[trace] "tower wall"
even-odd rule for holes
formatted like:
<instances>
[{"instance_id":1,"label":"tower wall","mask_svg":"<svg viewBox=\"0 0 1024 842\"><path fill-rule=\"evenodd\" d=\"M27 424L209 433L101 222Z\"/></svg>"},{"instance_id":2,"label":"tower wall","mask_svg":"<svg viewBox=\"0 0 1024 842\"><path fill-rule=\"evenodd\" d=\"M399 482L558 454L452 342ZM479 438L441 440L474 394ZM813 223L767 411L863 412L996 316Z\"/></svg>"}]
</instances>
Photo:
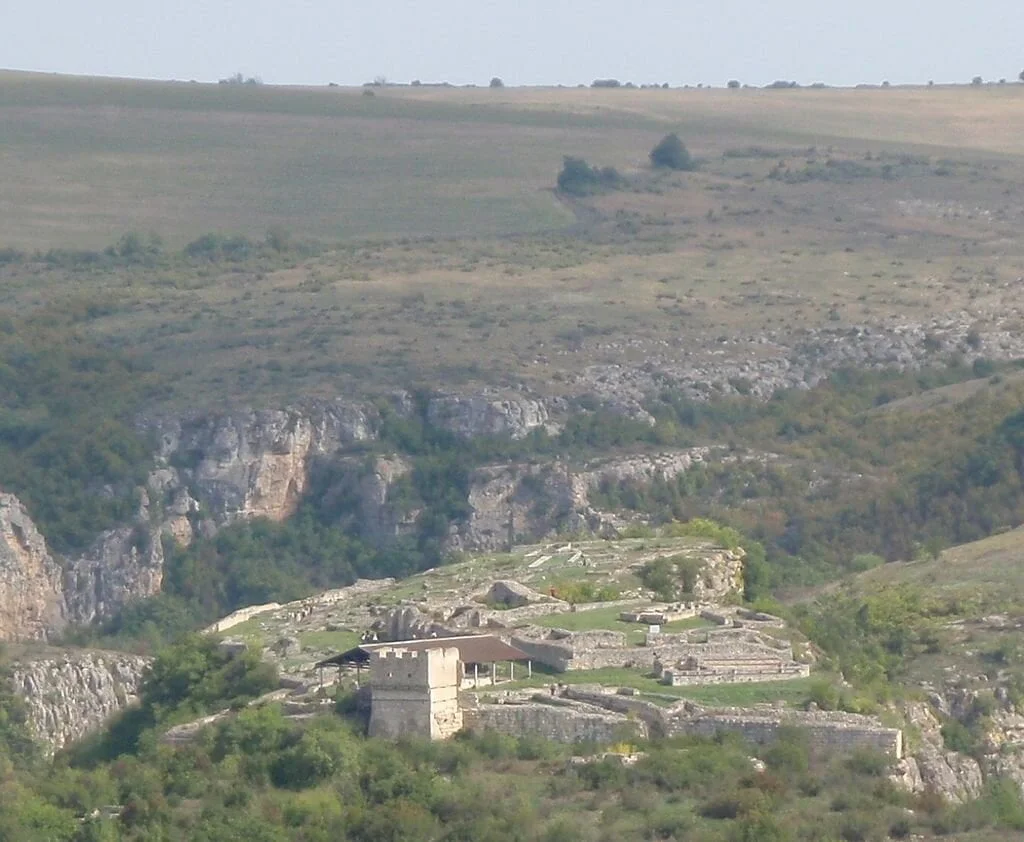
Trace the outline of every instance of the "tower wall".
<instances>
[{"instance_id":1,"label":"tower wall","mask_svg":"<svg viewBox=\"0 0 1024 842\"><path fill-rule=\"evenodd\" d=\"M369 735L391 738L406 736L419 736L431 739L443 739L451 736L462 728L462 716L458 701L460 665L458 648L444 648L416 651L389 648L373 651L370 661L371 713Z\"/></svg>"}]
</instances>

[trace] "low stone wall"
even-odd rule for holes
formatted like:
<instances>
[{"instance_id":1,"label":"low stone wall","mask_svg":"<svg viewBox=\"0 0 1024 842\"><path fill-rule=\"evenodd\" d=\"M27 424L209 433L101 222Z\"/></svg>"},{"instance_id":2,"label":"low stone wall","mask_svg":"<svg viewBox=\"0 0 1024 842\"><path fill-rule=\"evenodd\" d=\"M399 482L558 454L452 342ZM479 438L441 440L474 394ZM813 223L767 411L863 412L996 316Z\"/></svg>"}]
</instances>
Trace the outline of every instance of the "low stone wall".
<instances>
[{"instance_id":1,"label":"low stone wall","mask_svg":"<svg viewBox=\"0 0 1024 842\"><path fill-rule=\"evenodd\" d=\"M759 671L725 670L665 670L663 683L669 686L688 686L733 683L752 683L776 681L786 681L809 676L810 670L809 665L793 663L774 668L767 667Z\"/></svg>"},{"instance_id":2,"label":"low stone wall","mask_svg":"<svg viewBox=\"0 0 1024 842\"><path fill-rule=\"evenodd\" d=\"M219 633L241 624L258 615L283 608L277 602L251 606L237 610L204 629L204 634Z\"/></svg>"},{"instance_id":3,"label":"low stone wall","mask_svg":"<svg viewBox=\"0 0 1024 842\"><path fill-rule=\"evenodd\" d=\"M530 660L544 664L560 672L568 670L573 660L574 653L572 647L563 643L524 637L513 636L510 641L511 645L518 648L529 656Z\"/></svg>"},{"instance_id":4,"label":"low stone wall","mask_svg":"<svg viewBox=\"0 0 1024 842\"><path fill-rule=\"evenodd\" d=\"M852 750L864 748L880 751L895 759L901 759L903 755L902 730L884 727L868 717L846 715L841 718L815 712L781 712L776 716L707 712L693 716L674 717L667 729L667 735L685 734L711 736L721 731L738 733L745 739L754 743L770 742L778 737L780 731L787 728L796 728L808 735L812 748L827 750Z\"/></svg>"},{"instance_id":5,"label":"low stone wall","mask_svg":"<svg viewBox=\"0 0 1024 842\"><path fill-rule=\"evenodd\" d=\"M538 702L481 705L475 709L468 709L463 712L463 724L465 728L478 731L489 729L515 736L532 735L563 743L590 742L604 744L645 737L646 729L641 721L614 713L585 712L575 708Z\"/></svg>"},{"instance_id":6,"label":"low stone wall","mask_svg":"<svg viewBox=\"0 0 1024 842\"><path fill-rule=\"evenodd\" d=\"M642 699L608 692L596 687L570 687L565 690L566 698L590 706L608 709L641 721L650 736L668 736L687 735L714 736L718 731L737 732L745 739L755 743L771 742L784 728L796 728L808 734L812 747L824 750L851 750L862 748L878 750L898 760L903 757L903 742L901 729L886 727L872 717L835 712L725 708L705 708L690 702L681 702L670 708L664 708Z\"/></svg>"}]
</instances>

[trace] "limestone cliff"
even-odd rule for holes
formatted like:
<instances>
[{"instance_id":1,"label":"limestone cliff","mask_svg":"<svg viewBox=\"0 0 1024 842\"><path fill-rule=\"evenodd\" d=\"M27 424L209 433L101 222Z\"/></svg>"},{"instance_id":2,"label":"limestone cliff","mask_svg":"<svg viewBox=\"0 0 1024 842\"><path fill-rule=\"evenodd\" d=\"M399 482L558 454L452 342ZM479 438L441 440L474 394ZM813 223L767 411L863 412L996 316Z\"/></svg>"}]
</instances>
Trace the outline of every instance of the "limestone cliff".
<instances>
[{"instance_id":1,"label":"limestone cliff","mask_svg":"<svg viewBox=\"0 0 1024 842\"><path fill-rule=\"evenodd\" d=\"M625 524L612 512L602 511L591 503L591 496L608 481L646 483L656 478L669 480L705 461L714 453L712 448L701 447L611 460L595 461L579 467L560 460L541 465L512 464L483 467L474 472L469 493L470 515L466 522L460 525L452 543L464 550L487 551L500 548L508 544L510 523L515 540L541 538L557 532L610 532Z\"/></svg>"},{"instance_id":2,"label":"limestone cliff","mask_svg":"<svg viewBox=\"0 0 1024 842\"><path fill-rule=\"evenodd\" d=\"M52 631L63 627L66 621L61 568L50 555L45 541L36 528L18 498L10 494L0 493L0 641L45 639Z\"/></svg>"},{"instance_id":3,"label":"limestone cliff","mask_svg":"<svg viewBox=\"0 0 1024 842\"><path fill-rule=\"evenodd\" d=\"M894 779L912 792L934 791L950 801L963 802L977 797L981 794L983 783L982 771L977 761L970 757L945 749L940 731L940 723L924 703L910 703L907 708L907 719L918 731L920 738L911 755L903 759L897 767Z\"/></svg>"},{"instance_id":4,"label":"limestone cliff","mask_svg":"<svg viewBox=\"0 0 1024 842\"><path fill-rule=\"evenodd\" d=\"M550 428L552 423L546 404L540 400L519 396L492 396L485 393L477 395L447 394L432 397L427 404L427 420L431 425L448 430L464 438L488 435L506 436L516 439L524 438L531 430L539 428Z\"/></svg>"},{"instance_id":5,"label":"limestone cliff","mask_svg":"<svg viewBox=\"0 0 1024 842\"><path fill-rule=\"evenodd\" d=\"M28 710L29 730L46 752L53 752L97 729L112 715L134 700L149 659L119 653L78 651L18 662L12 668L11 680L15 691L24 697Z\"/></svg>"},{"instance_id":6,"label":"limestone cliff","mask_svg":"<svg viewBox=\"0 0 1024 842\"><path fill-rule=\"evenodd\" d=\"M162 469L175 468L179 485L187 488L191 496L200 501L217 524L260 516L280 521L292 513L307 486L310 460L317 455L333 455L341 446L367 440L375 436L375 416L371 408L339 401L319 406L312 410L289 409L256 411L250 410L157 423L160 442L158 461ZM174 479L169 478L169 488L175 487Z\"/></svg>"}]
</instances>

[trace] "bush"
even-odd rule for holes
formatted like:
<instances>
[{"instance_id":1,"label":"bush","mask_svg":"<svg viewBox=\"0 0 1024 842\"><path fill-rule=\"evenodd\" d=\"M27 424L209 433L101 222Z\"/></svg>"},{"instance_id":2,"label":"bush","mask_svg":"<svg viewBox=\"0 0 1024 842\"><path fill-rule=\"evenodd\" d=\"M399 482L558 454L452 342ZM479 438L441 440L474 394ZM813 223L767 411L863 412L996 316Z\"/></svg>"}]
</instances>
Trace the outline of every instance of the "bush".
<instances>
[{"instance_id":1,"label":"bush","mask_svg":"<svg viewBox=\"0 0 1024 842\"><path fill-rule=\"evenodd\" d=\"M503 88L504 84L502 79L498 77L494 77L490 80L489 87L492 88Z\"/></svg>"},{"instance_id":2,"label":"bush","mask_svg":"<svg viewBox=\"0 0 1024 842\"><path fill-rule=\"evenodd\" d=\"M728 81L727 86L730 89L737 89L741 86L738 80L733 79Z\"/></svg>"},{"instance_id":3,"label":"bush","mask_svg":"<svg viewBox=\"0 0 1024 842\"><path fill-rule=\"evenodd\" d=\"M621 87L621 82L616 79L596 79L591 84L591 88L616 88Z\"/></svg>"},{"instance_id":4,"label":"bush","mask_svg":"<svg viewBox=\"0 0 1024 842\"><path fill-rule=\"evenodd\" d=\"M557 178L557 185L559 190L570 195L583 196L590 195L620 188L625 181L615 168L611 167L598 168L590 166L584 159L570 156L566 156L563 163L563 167Z\"/></svg>"},{"instance_id":5,"label":"bush","mask_svg":"<svg viewBox=\"0 0 1024 842\"><path fill-rule=\"evenodd\" d=\"M652 166L680 171L687 171L695 169L695 164L688 150L676 134L672 133L663 138L651 151L649 155Z\"/></svg>"}]
</instances>

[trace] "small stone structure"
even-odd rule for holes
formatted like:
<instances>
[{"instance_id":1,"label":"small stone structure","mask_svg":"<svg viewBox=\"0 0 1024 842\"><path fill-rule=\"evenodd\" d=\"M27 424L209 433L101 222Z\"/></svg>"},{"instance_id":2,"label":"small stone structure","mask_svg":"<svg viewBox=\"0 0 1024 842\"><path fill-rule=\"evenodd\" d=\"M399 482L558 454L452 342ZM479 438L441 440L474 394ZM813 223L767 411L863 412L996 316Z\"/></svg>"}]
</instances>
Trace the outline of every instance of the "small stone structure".
<instances>
[{"instance_id":1,"label":"small stone structure","mask_svg":"<svg viewBox=\"0 0 1024 842\"><path fill-rule=\"evenodd\" d=\"M788 658L777 652L751 652L718 654L712 650L707 652L690 655L676 666L663 669L660 679L663 684L670 686L684 686L729 683L741 683L788 680L810 676L810 665L793 661L790 653Z\"/></svg>"},{"instance_id":2,"label":"small stone structure","mask_svg":"<svg viewBox=\"0 0 1024 842\"><path fill-rule=\"evenodd\" d=\"M463 728L462 712L459 706L459 692L461 673L458 648L448 647L415 651L385 648L373 651L370 655L371 712L369 726L369 735L391 738L413 735L445 740Z\"/></svg>"},{"instance_id":3,"label":"small stone structure","mask_svg":"<svg viewBox=\"0 0 1024 842\"><path fill-rule=\"evenodd\" d=\"M651 625L664 625L681 620L696 617L706 606L693 602L683 602L662 606L653 606L620 612L619 619L624 622Z\"/></svg>"}]
</instances>

